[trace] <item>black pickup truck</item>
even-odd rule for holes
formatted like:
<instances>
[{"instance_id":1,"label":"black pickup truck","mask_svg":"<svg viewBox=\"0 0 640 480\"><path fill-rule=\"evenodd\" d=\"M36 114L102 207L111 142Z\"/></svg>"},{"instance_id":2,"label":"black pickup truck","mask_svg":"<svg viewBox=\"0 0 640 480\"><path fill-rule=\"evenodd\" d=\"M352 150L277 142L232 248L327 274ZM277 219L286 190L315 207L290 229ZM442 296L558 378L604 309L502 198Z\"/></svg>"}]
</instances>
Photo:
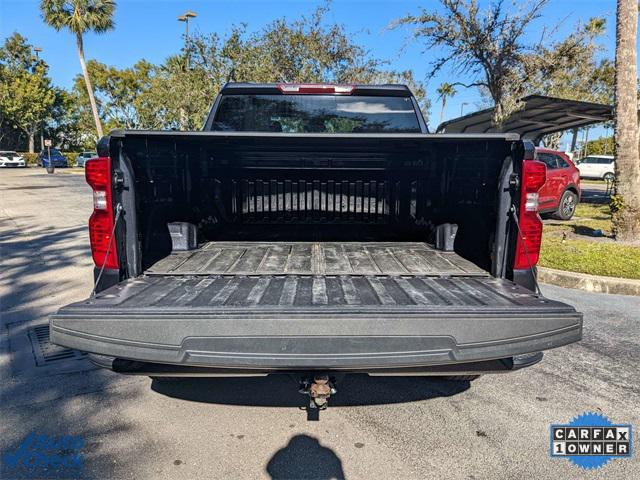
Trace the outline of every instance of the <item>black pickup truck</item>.
<instances>
[{"instance_id":1,"label":"black pickup truck","mask_svg":"<svg viewBox=\"0 0 640 480\"><path fill-rule=\"evenodd\" d=\"M582 315L567 305L546 299L537 290L534 277L543 228L537 210L537 192L545 181L545 165L533 160L533 148L514 134L429 134L414 97L406 86L252 84L232 83L223 87L201 132L115 130L98 143L99 158L86 163L86 177L94 192L94 211L88 224L96 272L95 296L61 309L49 319L53 343L89 352L94 362L118 372L156 376L262 375L276 372L299 373L326 380L336 373L363 372L373 375L472 375L510 371L534 364L542 358L542 351L581 340Z\"/></svg>"}]
</instances>

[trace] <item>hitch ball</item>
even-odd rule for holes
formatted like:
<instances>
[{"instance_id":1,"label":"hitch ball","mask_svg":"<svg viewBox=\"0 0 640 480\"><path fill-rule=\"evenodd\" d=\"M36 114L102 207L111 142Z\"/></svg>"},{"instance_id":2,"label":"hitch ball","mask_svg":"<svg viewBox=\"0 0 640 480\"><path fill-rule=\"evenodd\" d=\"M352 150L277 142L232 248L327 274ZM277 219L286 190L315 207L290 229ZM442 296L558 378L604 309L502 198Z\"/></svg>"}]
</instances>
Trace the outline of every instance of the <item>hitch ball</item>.
<instances>
[{"instance_id":1,"label":"hitch ball","mask_svg":"<svg viewBox=\"0 0 640 480\"><path fill-rule=\"evenodd\" d=\"M323 409L327 407L328 401L331 395L336 393L337 391L332 384L328 375L314 375L313 380L309 379L302 380L302 387L300 390L301 393L309 395L310 399L310 408L316 408Z\"/></svg>"}]
</instances>

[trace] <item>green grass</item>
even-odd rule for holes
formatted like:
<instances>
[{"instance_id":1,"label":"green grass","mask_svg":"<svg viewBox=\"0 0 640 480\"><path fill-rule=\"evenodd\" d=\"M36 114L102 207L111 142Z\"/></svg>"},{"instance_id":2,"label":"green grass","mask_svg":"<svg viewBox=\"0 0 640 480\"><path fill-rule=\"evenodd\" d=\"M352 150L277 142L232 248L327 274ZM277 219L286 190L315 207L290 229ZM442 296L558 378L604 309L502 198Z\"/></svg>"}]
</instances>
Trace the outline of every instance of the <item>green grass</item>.
<instances>
[{"instance_id":1,"label":"green grass","mask_svg":"<svg viewBox=\"0 0 640 480\"><path fill-rule=\"evenodd\" d=\"M611 232L611 215L609 205L586 204L582 203L577 206L574 216L570 221L552 221L545 223L544 232L571 232L576 233L587 230L597 230L599 229L608 234Z\"/></svg>"},{"instance_id":2,"label":"green grass","mask_svg":"<svg viewBox=\"0 0 640 480\"><path fill-rule=\"evenodd\" d=\"M566 239L563 244L561 236L544 234L539 265L556 269L598 275L636 279L640 279L640 247L619 244L612 242L600 242L578 239Z\"/></svg>"},{"instance_id":3,"label":"green grass","mask_svg":"<svg viewBox=\"0 0 640 480\"><path fill-rule=\"evenodd\" d=\"M556 269L597 275L627 278L640 279L640 247L616 243L611 240L591 236L594 230L601 230L608 236L611 231L611 215L608 205L580 204L577 208L575 215L569 222L551 221L544 225L543 238L539 265Z\"/></svg>"}]
</instances>

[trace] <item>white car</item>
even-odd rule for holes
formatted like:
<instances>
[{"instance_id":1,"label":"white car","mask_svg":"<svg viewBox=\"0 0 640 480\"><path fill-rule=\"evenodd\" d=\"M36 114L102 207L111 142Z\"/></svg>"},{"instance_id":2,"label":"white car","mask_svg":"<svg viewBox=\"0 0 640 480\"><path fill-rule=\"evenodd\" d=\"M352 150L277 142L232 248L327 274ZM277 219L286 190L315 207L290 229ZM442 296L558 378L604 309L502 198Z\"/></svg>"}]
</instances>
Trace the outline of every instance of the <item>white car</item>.
<instances>
[{"instance_id":1,"label":"white car","mask_svg":"<svg viewBox=\"0 0 640 480\"><path fill-rule=\"evenodd\" d=\"M615 167L614 156L610 155L590 155L579 161L576 165L580 173L580 178L586 178L608 180L614 180L615 176Z\"/></svg>"},{"instance_id":2,"label":"white car","mask_svg":"<svg viewBox=\"0 0 640 480\"><path fill-rule=\"evenodd\" d=\"M0 167L26 167L26 163L23 157L14 151L0 151Z\"/></svg>"}]
</instances>

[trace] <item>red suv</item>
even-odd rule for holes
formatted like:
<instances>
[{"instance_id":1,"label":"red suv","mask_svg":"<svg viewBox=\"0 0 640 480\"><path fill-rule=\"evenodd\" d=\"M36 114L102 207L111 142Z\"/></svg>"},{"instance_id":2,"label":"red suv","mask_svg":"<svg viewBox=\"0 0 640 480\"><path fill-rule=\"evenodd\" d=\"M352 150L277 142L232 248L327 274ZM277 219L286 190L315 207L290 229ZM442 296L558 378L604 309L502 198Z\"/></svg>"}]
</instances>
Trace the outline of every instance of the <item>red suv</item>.
<instances>
[{"instance_id":1,"label":"red suv","mask_svg":"<svg viewBox=\"0 0 640 480\"><path fill-rule=\"evenodd\" d=\"M580 172L566 154L553 150L540 148L536 148L536 160L543 162L547 167L547 178L546 182L539 192L539 209L540 213L550 213L557 218L563 220L569 220L573 215L580 198Z\"/></svg>"}]
</instances>

